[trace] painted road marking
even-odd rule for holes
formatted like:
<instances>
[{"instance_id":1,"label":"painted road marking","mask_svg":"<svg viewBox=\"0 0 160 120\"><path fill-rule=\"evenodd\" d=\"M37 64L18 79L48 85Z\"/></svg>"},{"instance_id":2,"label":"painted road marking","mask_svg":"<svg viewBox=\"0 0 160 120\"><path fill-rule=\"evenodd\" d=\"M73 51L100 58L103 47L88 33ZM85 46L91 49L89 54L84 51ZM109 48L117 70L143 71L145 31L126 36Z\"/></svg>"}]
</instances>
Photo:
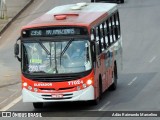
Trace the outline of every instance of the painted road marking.
<instances>
[{"instance_id":1,"label":"painted road marking","mask_svg":"<svg viewBox=\"0 0 160 120\"><path fill-rule=\"evenodd\" d=\"M111 103L109 100L108 102L99 109L98 110L98 111L102 111L105 107Z\"/></svg>"},{"instance_id":2,"label":"painted road marking","mask_svg":"<svg viewBox=\"0 0 160 120\"><path fill-rule=\"evenodd\" d=\"M148 62L151 63L158 57L155 56Z\"/></svg>"},{"instance_id":3,"label":"painted road marking","mask_svg":"<svg viewBox=\"0 0 160 120\"><path fill-rule=\"evenodd\" d=\"M17 94L19 91L16 91L15 93L10 96L6 99L1 102L0 105L7 101L7 100Z\"/></svg>"},{"instance_id":4,"label":"painted road marking","mask_svg":"<svg viewBox=\"0 0 160 120\"><path fill-rule=\"evenodd\" d=\"M136 77L134 77L132 81L128 83L129 86L133 84L133 81L134 83L137 79L137 75Z\"/></svg>"},{"instance_id":5,"label":"painted road marking","mask_svg":"<svg viewBox=\"0 0 160 120\"><path fill-rule=\"evenodd\" d=\"M15 75L13 75L4 75L4 77L11 77Z\"/></svg>"},{"instance_id":6,"label":"painted road marking","mask_svg":"<svg viewBox=\"0 0 160 120\"><path fill-rule=\"evenodd\" d=\"M22 98L22 96L19 97L14 100L9 104L3 108L1 109L0 110L1 111L6 111L12 107L19 102ZM1 101L0 105L2 103ZM7 99L6 98L6 100L7 100Z\"/></svg>"}]
</instances>

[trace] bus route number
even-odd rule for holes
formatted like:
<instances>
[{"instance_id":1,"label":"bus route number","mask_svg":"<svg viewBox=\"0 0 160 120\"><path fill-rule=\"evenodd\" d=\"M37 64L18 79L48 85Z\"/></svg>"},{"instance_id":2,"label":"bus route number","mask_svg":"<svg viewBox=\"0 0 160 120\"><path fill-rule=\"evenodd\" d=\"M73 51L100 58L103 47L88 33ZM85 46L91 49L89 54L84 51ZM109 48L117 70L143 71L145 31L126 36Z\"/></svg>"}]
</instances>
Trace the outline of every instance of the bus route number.
<instances>
[{"instance_id":1,"label":"bus route number","mask_svg":"<svg viewBox=\"0 0 160 120\"><path fill-rule=\"evenodd\" d=\"M41 36L42 35L42 31L40 30L32 30L30 34L32 36Z\"/></svg>"},{"instance_id":2,"label":"bus route number","mask_svg":"<svg viewBox=\"0 0 160 120\"><path fill-rule=\"evenodd\" d=\"M78 85L83 84L83 80L76 80L74 81L70 81L69 80L68 85Z\"/></svg>"}]
</instances>

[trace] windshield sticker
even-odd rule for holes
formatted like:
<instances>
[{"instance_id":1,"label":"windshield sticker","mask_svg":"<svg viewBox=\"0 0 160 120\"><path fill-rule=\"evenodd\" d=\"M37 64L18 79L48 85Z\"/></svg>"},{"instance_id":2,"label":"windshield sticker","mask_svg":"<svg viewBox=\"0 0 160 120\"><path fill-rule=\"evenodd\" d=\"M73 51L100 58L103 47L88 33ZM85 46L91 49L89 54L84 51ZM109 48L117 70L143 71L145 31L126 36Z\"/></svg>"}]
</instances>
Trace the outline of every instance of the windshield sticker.
<instances>
[{"instance_id":1,"label":"windshield sticker","mask_svg":"<svg viewBox=\"0 0 160 120\"><path fill-rule=\"evenodd\" d=\"M42 65L29 65L29 72L36 72L41 71L45 71L46 66Z\"/></svg>"},{"instance_id":2,"label":"windshield sticker","mask_svg":"<svg viewBox=\"0 0 160 120\"><path fill-rule=\"evenodd\" d=\"M33 64L35 63L38 64L42 64L42 60L40 59L30 59L30 63L34 63Z\"/></svg>"}]
</instances>

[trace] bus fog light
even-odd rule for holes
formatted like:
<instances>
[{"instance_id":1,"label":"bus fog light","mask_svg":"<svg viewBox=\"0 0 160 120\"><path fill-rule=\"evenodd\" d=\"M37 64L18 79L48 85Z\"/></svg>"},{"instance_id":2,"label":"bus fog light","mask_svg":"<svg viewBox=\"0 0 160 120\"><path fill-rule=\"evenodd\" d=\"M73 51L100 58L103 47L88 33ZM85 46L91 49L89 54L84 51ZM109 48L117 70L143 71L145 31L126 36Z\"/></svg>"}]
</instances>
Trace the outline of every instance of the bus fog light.
<instances>
[{"instance_id":1,"label":"bus fog light","mask_svg":"<svg viewBox=\"0 0 160 120\"><path fill-rule=\"evenodd\" d=\"M27 85L26 81L25 83L24 81L23 86L26 87Z\"/></svg>"},{"instance_id":2,"label":"bus fog light","mask_svg":"<svg viewBox=\"0 0 160 120\"><path fill-rule=\"evenodd\" d=\"M79 91L80 90L80 86L77 86L77 90Z\"/></svg>"},{"instance_id":3,"label":"bus fog light","mask_svg":"<svg viewBox=\"0 0 160 120\"><path fill-rule=\"evenodd\" d=\"M83 88L86 88L87 87L86 84L83 84Z\"/></svg>"},{"instance_id":4,"label":"bus fog light","mask_svg":"<svg viewBox=\"0 0 160 120\"><path fill-rule=\"evenodd\" d=\"M88 79L90 80L87 80L87 85L91 85L92 84L92 80Z\"/></svg>"},{"instance_id":5,"label":"bus fog light","mask_svg":"<svg viewBox=\"0 0 160 120\"><path fill-rule=\"evenodd\" d=\"M28 86L28 90L30 90L31 92L32 88L31 86L30 86Z\"/></svg>"},{"instance_id":6,"label":"bus fog light","mask_svg":"<svg viewBox=\"0 0 160 120\"><path fill-rule=\"evenodd\" d=\"M37 92L39 90L36 88L34 88L34 91Z\"/></svg>"}]
</instances>

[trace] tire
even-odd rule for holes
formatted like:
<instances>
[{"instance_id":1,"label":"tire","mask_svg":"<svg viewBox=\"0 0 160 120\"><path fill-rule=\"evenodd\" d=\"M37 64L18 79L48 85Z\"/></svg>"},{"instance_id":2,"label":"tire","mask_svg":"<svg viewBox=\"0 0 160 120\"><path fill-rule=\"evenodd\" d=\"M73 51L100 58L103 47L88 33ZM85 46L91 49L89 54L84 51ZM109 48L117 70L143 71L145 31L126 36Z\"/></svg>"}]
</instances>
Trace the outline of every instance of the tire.
<instances>
[{"instance_id":1,"label":"tire","mask_svg":"<svg viewBox=\"0 0 160 120\"><path fill-rule=\"evenodd\" d=\"M33 103L33 107L36 109L41 108L43 108L43 103L39 102L41 103Z\"/></svg>"},{"instance_id":2,"label":"tire","mask_svg":"<svg viewBox=\"0 0 160 120\"><path fill-rule=\"evenodd\" d=\"M118 77L117 70L117 66L115 62L115 64L113 73L113 77L114 81L110 87L109 90L113 91L116 90L117 86L117 81Z\"/></svg>"},{"instance_id":3,"label":"tire","mask_svg":"<svg viewBox=\"0 0 160 120\"><path fill-rule=\"evenodd\" d=\"M99 83L99 97L94 100L91 101L91 104L94 105L98 105L102 97L102 82L100 77L99 80L100 78Z\"/></svg>"},{"instance_id":4,"label":"tire","mask_svg":"<svg viewBox=\"0 0 160 120\"><path fill-rule=\"evenodd\" d=\"M124 3L124 0L117 0L117 4Z\"/></svg>"},{"instance_id":5,"label":"tire","mask_svg":"<svg viewBox=\"0 0 160 120\"><path fill-rule=\"evenodd\" d=\"M98 2L98 0L91 0L91 2Z\"/></svg>"},{"instance_id":6,"label":"tire","mask_svg":"<svg viewBox=\"0 0 160 120\"><path fill-rule=\"evenodd\" d=\"M121 3L124 3L124 0L120 0Z\"/></svg>"}]
</instances>

